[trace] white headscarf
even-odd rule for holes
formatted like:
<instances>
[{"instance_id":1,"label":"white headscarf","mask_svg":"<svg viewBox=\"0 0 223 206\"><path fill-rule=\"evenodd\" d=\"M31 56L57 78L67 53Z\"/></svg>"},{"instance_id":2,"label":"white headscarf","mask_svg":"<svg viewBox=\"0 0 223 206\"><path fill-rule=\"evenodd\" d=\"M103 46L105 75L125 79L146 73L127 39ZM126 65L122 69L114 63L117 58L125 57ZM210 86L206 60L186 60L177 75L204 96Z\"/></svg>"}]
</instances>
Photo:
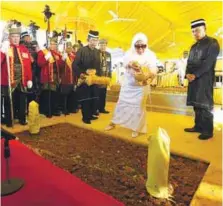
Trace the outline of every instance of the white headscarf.
<instances>
[{"instance_id":1,"label":"white headscarf","mask_svg":"<svg viewBox=\"0 0 223 206\"><path fill-rule=\"evenodd\" d=\"M137 33L133 38L131 47L126 53L124 57L124 66L126 66L132 61L137 61L141 66L148 67L153 73L157 73L157 65L156 67L157 59L155 53L148 49L148 40L145 34L141 33ZM144 53L140 55L136 53L135 45L137 41L142 41L143 43L143 44L147 45L147 47L144 52Z\"/></svg>"}]
</instances>

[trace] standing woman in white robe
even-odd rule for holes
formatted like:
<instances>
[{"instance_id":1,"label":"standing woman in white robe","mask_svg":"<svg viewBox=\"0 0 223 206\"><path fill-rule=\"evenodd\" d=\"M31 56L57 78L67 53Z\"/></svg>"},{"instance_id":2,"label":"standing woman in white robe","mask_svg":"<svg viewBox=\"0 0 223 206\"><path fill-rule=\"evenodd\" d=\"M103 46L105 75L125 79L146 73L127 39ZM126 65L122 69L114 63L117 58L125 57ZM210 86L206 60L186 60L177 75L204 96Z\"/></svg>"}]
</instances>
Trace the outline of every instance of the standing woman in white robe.
<instances>
[{"instance_id":1,"label":"standing woman in white robe","mask_svg":"<svg viewBox=\"0 0 223 206\"><path fill-rule=\"evenodd\" d=\"M148 79L153 77L157 72L156 61L157 63L156 55L152 51L148 49L148 41L146 36L142 33L139 33L134 36L132 43L131 49L126 52L124 59L124 64L126 71L125 70L124 80L123 85L122 83L119 97L111 122L105 129L107 131L115 128L115 125L119 125L123 127L128 128L132 130L132 137L137 137L141 133L147 133L146 108L146 102L148 95L150 91L150 86L148 85L141 86L134 76L134 71L135 65L133 62L137 61L141 67L147 67L150 74L146 76Z\"/></svg>"}]
</instances>

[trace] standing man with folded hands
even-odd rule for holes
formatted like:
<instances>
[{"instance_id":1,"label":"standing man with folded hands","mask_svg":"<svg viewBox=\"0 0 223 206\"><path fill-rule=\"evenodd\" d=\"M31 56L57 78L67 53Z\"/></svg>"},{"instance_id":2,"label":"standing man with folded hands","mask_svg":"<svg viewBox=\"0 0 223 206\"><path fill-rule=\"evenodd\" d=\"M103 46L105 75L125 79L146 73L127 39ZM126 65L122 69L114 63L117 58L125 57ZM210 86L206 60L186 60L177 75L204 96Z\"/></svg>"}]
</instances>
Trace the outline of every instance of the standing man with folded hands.
<instances>
[{"instance_id":1,"label":"standing man with folded hands","mask_svg":"<svg viewBox=\"0 0 223 206\"><path fill-rule=\"evenodd\" d=\"M187 105L193 106L195 113L195 123L194 127L185 129L185 132L196 132L201 133L198 139L205 140L213 137L213 116L212 112L213 106L213 91L215 72L215 66L218 54L219 54L219 45L216 39L213 38L206 35L206 24L204 19L199 19L191 22L191 26L192 32L196 42L191 48L187 64L186 73L186 77L189 82L187 95Z\"/></svg>"}]
</instances>

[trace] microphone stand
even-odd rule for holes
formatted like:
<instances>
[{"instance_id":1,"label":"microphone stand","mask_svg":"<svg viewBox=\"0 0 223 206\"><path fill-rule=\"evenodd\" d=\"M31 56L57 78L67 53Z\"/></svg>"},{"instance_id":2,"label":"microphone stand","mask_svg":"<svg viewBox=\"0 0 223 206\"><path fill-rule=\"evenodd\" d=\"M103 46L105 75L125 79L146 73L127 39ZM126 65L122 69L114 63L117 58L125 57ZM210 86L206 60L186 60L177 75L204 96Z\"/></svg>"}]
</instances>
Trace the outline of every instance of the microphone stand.
<instances>
[{"instance_id":1,"label":"microphone stand","mask_svg":"<svg viewBox=\"0 0 223 206\"><path fill-rule=\"evenodd\" d=\"M4 156L6 163L6 180L2 181L1 182L1 196L5 196L10 195L17 192L18 191L24 186L24 180L17 178L10 178L10 174L9 161L10 153L9 140L15 139L15 136L12 134L1 128L1 137L5 139L4 144Z\"/></svg>"}]
</instances>

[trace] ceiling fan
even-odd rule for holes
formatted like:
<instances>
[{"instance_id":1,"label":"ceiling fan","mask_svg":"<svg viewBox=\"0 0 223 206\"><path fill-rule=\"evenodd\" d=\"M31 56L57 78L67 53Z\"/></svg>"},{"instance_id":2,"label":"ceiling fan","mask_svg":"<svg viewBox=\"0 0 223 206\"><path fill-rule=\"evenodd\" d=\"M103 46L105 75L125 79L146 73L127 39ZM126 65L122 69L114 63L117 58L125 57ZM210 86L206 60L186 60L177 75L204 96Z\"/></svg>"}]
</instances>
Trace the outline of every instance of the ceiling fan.
<instances>
[{"instance_id":1,"label":"ceiling fan","mask_svg":"<svg viewBox=\"0 0 223 206\"><path fill-rule=\"evenodd\" d=\"M175 47L176 45L175 37L175 33L172 29L172 33L173 37L172 35L172 41L166 43L170 44L167 46L169 47Z\"/></svg>"},{"instance_id":2,"label":"ceiling fan","mask_svg":"<svg viewBox=\"0 0 223 206\"><path fill-rule=\"evenodd\" d=\"M106 24L114 22L132 22L136 21L136 19L128 18L120 18L119 16L118 1L116 4L116 12L115 12L111 10L108 11L108 13L114 18L112 19L104 22L106 23Z\"/></svg>"},{"instance_id":3,"label":"ceiling fan","mask_svg":"<svg viewBox=\"0 0 223 206\"><path fill-rule=\"evenodd\" d=\"M170 31L172 32L172 41L168 41L167 44L168 42L168 46L166 47L170 48L180 46L184 44L179 42L177 44L176 39L176 34L175 30Z\"/></svg>"}]
</instances>

